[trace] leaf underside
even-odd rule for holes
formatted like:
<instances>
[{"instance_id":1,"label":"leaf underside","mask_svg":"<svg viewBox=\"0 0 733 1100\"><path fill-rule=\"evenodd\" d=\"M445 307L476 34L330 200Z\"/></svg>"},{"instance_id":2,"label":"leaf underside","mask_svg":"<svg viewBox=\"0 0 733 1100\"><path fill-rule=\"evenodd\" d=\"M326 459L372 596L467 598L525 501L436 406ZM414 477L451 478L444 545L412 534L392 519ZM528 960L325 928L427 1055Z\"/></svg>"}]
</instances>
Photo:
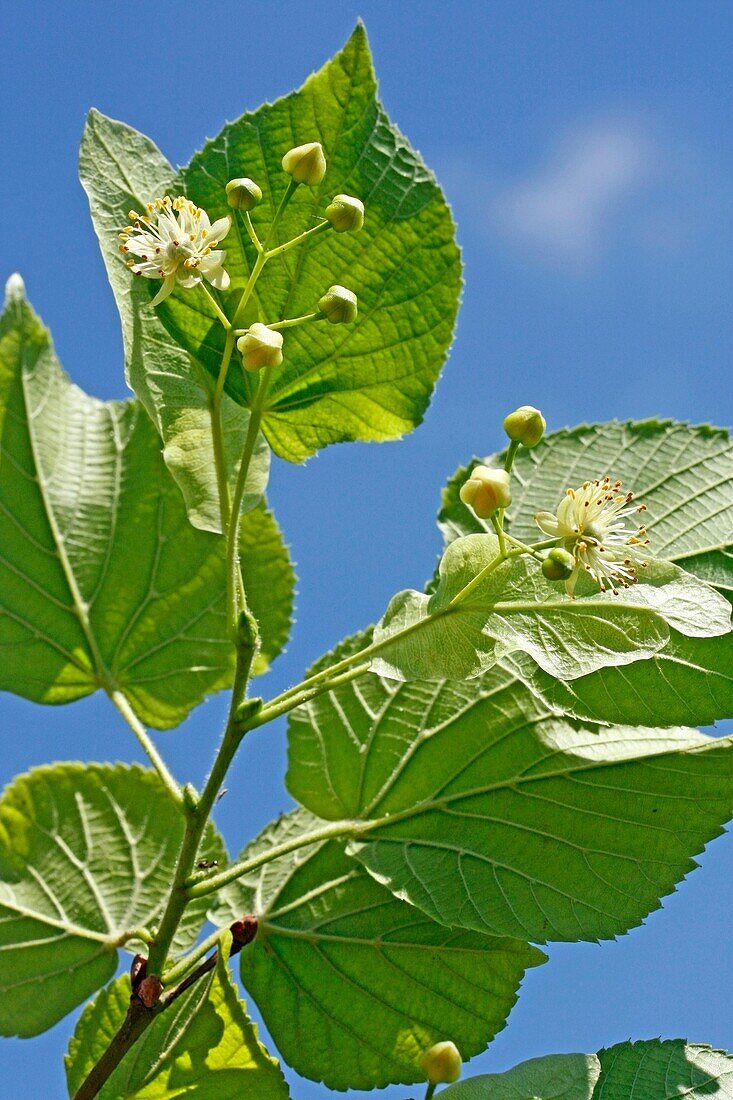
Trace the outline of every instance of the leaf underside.
<instances>
[{"instance_id":1,"label":"leaf underside","mask_svg":"<svg viewBox=\"0 0 733 1100\"><path fill-rule=\"evenodd\" d=\"M545 961L541 952L518 940L492 937L438 925L379 885L358 863L346 857L339 842L332 841L282 857L224 890L212 918L224 925L248 912L258 916L258 939L241 953L241 976L245 986L259 1006L269 1030L285 1060L301 1074L337 1089L382 1087L390 1083L412 1083L423 1079L419 1056L439 1039L452 1038L467 1057L480 1052L504 1025L525 969ZM246 850L247 859L323 824L301 809L270 825Z\"/></svg>"},{"instance_id":2,"label":"leaf underside","mask_svg":"<svg viewBox=\"0 0 733 1100\"><path fill-rule=\"evenodd\" d=\"M127 222L130 209L143 210L146 203L171 188L176 172L150 139L126 125L92 110L87 120L80 151L80 177L89 199L92 219L121 320L127 382L136 393L164 442L163 458L184 496L190 521L198 528L220 533L221 521L211 430L212 385L209 375L171 338L150 304L148 281L132 277L119 252L119 231ZM225 395L222 406L225 452L230 485L236 476L236 461L241 454L249 418L248 412ZM257 504L266 486L269 472L269 448L260 433L248 476L242 510L247 511Z\"/></svg>"},{"instance_id":3,"label":"leaf underside","mask_svg":"<svg viewBox=\"0 0 733 1100\"><path fill-rule=\"evenodd\" d=\"M506 669L497 666L475 681L396 682L367 673L298 708L290 717L288 789L296 799L322 818L365 820L376 824L348 848L392 891L444 924L534 941L599 939L618 935L641 922L695 865L692 857L721 830L733 811L733 743L681 728L599 727L557 717ZM368 644L369 634L353 639L323 660L329 663Z\"/></svg>"},{"instance_id":4,"label":"leaf underside","mask_svg":"<svg viewBox=\"0 0 733 1100\"><path fill-rule=\"evenodd\" d=\"M239 1100L245 1096L255 1100L287 1100L290 1094L277 1062L270 1057L258 1039L256 1026L250 1022L230 975L227 963L228 949L220 954L215 969L183 994L152 1023L127 1057L113 1072L100 1091L100 1100L173 1100L174 1096L198 1097L202 1100ZM125 1017L130 994L129 978L125 975L102 991L81 1015L66 1057L66 1071L69 1094L73 1095L104 1052Z\"/></svg>"},{"instance_id":5,"label":"leaf underside","mask_svg":"<svg viewBox=\"0 0 733 1100\"><path fill-rule=\"evenodd\" d=\"M130 934L159 920L167 898L183 835L183 819L156 775L137 766L85 764L54 764L16 778L0 799L0 1034L30 1037L50 1027L111 978L117 967L117 949L126 938L126 949L134 953L142 944ZM173 944L176 953L190 947L205 919L205 902L196 901L187 908ZM203 857L226 861L225 847L211 825L200 850Z\"/></svg>"},{"instance_id":6,"label":"leaf underside","mask_svg":"<svg viewBox=\"0 0 733 1100\"><path fill-rule=\"evenodd\" d=\"M230 685L234 661L226 627L224 549L219 538L190 527L182 500L160 457L158 435L137 402L101 402L82 393L61 370L45 329L25 301L20 280L13 280L0 324L0 645L0 687L40 703L66 703L99 689L123 693L141 720L160 729L177 725L206 694ZM271 515L262 504L243 520L243 567L254 612L261 614L264 640L260 670L277 654L288 636L294 578L287 553Z\"/></svg>"},{"instance_id":7,"label":"leaf underside","mask_svg":"<svg viewBox=\"0 0 733 1100\"><path fill-rule=\"evenodd\" d=\"M712 1095L721 1100L729 1100L733 1095L733 1056L698 1044L686 1044L684 1040L654 1040L621 1043L592 1055L565 1054L544 1056L524 1062L504 1073L484 1075L462 1081L446 1089L442 1094L446 1100L516 1100L530 1096L535 1100L676 1100L683 1096L690 1100L705 1100Z\"/></svg>"},{"instance_id":8,"label":"leaf underside","mask_svg":"<svg viewBox=\"0 0 733 1100\"><path fill-rule=\"evenodd\" d=\"M668 421L644 421L590 425L551 433L534 449L518 451L507 527L515 537L532 542L542 537L533 519L535 512L556 509L566 489L605 474L620 478L647 506L646 515L653 557L670 560L733 600L733 445L726 431ZM549 705L572 715L605 722L706 725L733 716L733 637L691 638L672 626L667 644L649 659L614 668L606 667L571 680L553 678L518 651L505 659ZM492 530L460 501L458 492L474 462L454 474L444 491L438 522L447 544L469 534ZM492 465L503 462L503 455L480 460Z\"/></svg>"},{"instance_id":9,"label":"leaf underside","mask_svg":"<svg viewBox=\"0 0 733 1100\"><path fill-rule=\"evenodd\" d=\"M499 555L499 543L495 535L472 534L452 541L446 550L439 567L439 582L431 596L410 589L395 596L374 632L374 641L383 647L371 664L375 672L401 679L467 679L480 674L505 655L517 650L528 654L546 674L568 681L608 666L624 666L652 656L668 644L671 627L689 637L722 636L730 632L731 605L715 589L671 563L648 561L637 584L622 592L601 591L586 581L578 590L578 598L570 598L560 586L544 578L535 561L527 556L506 560L457 603L453 602Z\"/></svg>"}]
</instances>

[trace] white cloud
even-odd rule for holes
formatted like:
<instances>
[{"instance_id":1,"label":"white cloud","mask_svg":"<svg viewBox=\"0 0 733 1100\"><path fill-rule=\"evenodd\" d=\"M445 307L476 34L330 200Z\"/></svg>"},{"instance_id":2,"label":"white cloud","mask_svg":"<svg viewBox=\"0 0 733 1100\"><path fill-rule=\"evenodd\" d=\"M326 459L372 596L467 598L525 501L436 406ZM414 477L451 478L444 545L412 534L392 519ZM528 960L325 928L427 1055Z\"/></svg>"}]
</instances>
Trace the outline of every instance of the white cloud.
<instances>
[{"instance_id":1,"label":"white cloud","mask_svg":"<svg viewBox=\"0 0 733 1100\"><path fill-rule=\"evenodd\" d=\"M600 258L613 231L615 221L632 199L637 198L653 177L657 152L642 127L633 121L604 120L567 134L546 164L500 193L490 205L491 222L509 241L562 266L587 267Z\"/></svg>"}]
</instances>

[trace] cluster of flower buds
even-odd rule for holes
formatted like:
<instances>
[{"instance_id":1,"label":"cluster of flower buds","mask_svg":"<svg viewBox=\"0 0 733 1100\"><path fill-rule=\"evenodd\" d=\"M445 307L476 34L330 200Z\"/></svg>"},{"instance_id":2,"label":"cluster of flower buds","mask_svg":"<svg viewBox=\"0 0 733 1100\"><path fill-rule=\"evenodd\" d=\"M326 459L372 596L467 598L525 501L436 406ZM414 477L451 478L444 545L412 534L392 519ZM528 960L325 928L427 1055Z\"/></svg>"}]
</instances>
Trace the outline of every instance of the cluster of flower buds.
<instances>
[{"instance_id":1,"label":"cluster of flower buds","mask_svg":"<svg viewBox=\"0 0 733 1100\"><path fill-rule=\"evenodd\" d=\"M312 142L290 149L282 159L282 168L290 176L294 183L315 187L322 182L326 174L327 164L322 145L318 142ZM358 198L344 194L337 194L325 209L325 217L337 233L356 232L363 228L365 212L364 205Z\"/></svg>"},{"instance_id":2,"label":"cluster of flower buds","mask_svg":"<svg viewBox=\"0 0 733 1100\"><path fill-rule=\"evenodd\" d=\"M511 502L510 473L505 469L478 465L473 469L469 478L460 489L460 498L480 519L489 519L497 512L508 507ZM521 406L507 416L503 422L504 429L512 442L531 448L537 445L545 434L546 422L540 411L531 406Z\"/></svg>"},{"instance_id":3,"label":"cluster of flower buds","mask_svg":"<svg viewBox=\"0 0 733 1100\"><path fill-rule=\"evenodd\" d=\"M650 544L645 523L629 529L626 522L633 513L645 513L646 505L634 503L634 492L623 491L621 482L607 476L586 482L577 489L569 488L555 513L542 511L535 514L535 523L552 541L523 549L541 561L542 576L551 581L563 581L568 595L573 596L580 576L585 573L604 591L612 591L615 595L637 582L639 569L645 568L648 563L638 558L638 551ZM522 406L507 416L502 423L512 443L507 453L506 470L477 465L459 491L460 498L480 519L489 519L499 514L494 524L502 522L501 512L511 503L510 473L517 447L534 448L544 436L546 425L542 414L533 406ZM521 548L523 544L511 540Z\"/></svg>"},{"instance_id":4,"label":"cluster of flower buds","mask_svg":"<svg viewBox=\"0 0 733 1100\"><path fill-rule=\"evenodd\" d=\"M232 219L227 215L212 223L207 213L183 196L173 198L166 196L148 204L145 215L130 211L130 223L120 233L120 251L131 256L128 263L134 274L162 280L163 285L150 304L157 305L179 285L187 289L205 280L218 290L229 290L230 278L223 266L226 253L217 247L231 227ZM283 359L283 337L278 330L313 320L326 320L330 324L353 323L358 315L357 296L346 287L334 283L320 298L317 310L308 315L268 325L254 322L239 338L237 344L245 370L252 372L281 365ZM365 214L363 201L353 196L338 193L327 205L323 221L294 239L269 251L259 240L248 215L263 200L262 188L250 177L236 177L226 184L226 199L230 208L244 215L250 236L260 255L260 263L298 244L302 238L331 228L338 233L357 232L363 228ZM282 168L291 178L290 190L285 197L286 203L297 184L316 188L324 179L328 167L321 142L311 142L289 149L282 158ZM228 318L214 299L213 306L223 324L229 325Z\"/></svg>"}]
</instances>

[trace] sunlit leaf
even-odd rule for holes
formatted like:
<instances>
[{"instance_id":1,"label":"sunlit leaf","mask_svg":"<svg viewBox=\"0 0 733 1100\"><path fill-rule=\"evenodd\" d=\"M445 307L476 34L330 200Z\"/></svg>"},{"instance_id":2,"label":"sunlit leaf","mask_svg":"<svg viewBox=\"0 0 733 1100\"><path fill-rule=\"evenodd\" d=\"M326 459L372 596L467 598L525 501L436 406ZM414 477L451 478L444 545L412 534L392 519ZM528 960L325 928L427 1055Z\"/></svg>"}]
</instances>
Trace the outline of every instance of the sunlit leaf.
<instances>
[{"instance_id":1,"label":"sunlit leaf","mask_svg":"<svg viewBox=\"0 0 733 1100\"><path fill-rule=\"evenodd\" d=\"M99 1093L100 1100L171 1100L183 1096L211 1100L287 1100L289 1093L279 1066L258 1040L256 1026L251 1023L230 976L225 947L211 973L196 983L155 1019L135 1045L134 1050L109 1077ZM99 994L83 1013L70 1043L65 1064L70 1095L74 1094L107 1047L126 1015L130 993L129 977L123 976Z\"/></svg>"},{"instance_id":2,"label":"sunlit leaf","mask_svg":"<svg viewBox=\"0 0 733 1100\"><path fill-rule=\"evenodd\" d=\"M215 915L217 922L228 923L250 912L258 917L258 939L241 953L241 974L285 1060L300 1073L335 1088L377 1088L393 1082L410 1083L421 1080L420 1055L437 1040L452 1037L467 1057L482 1050L505 1023L525 969L540 964L545 956L524 942L446 928L396 898L345 854L337 840L292 852L226 888ZM269 826L245 851L248 858L309 831L321 823L302 809Z\"/></svg>"},{"instance_id":3,"label":"sunlit leaf","mask_svg":"<svg viewBox=\"0 0 733 1100\"><path fill-rule=\"evenodd\" d=\"M267 264L246 320L271 322L312 312L322 294L333 284L346 285L359 296L359 320L351 325L309 324L286 332L284 364L274 373L262 427L274 451L290 461L300 461L329 443L353 439L378 440L398 438L421 421L451 341L461 282L461 270L451 214L436 180L380 106L365 30L359 24L344 48L297 91L229 124L169 184L176 193L184 193L216 219L230 213L224 187L231 178L248 175L263 189L263 201L251 214L258 233L264 237L289 180L279 163L287 149L315 139L322 142L328 163L325 179L317 189L299 188L278 229L277 240L282 243L314 225L335 193L359 196L366 206L366 225L360 233L328 233ZM224 334L201 290L177 291L158 308L169 331L213 375L218 373ZM223 242L233 287L225 297L231 317L256 257L240 221ZM240 403L251 400L251 383L237 367L228 373L228 390Z\"/></svg>"},{"instance_id":4,"label":"sunlit leaf","mask_svg":"<svg viewBox=\"0 0 733 1100\"><path fill-rule=\"evenodd\" d=\"M733 814L733 740L709 738L687 729L605 728L569 722L553 714L507 671L497 666L476 681L399 682L367 673L301 706L290 716L288 788L294 797L322 818L364 820L371 826L348 847L390 889L445 924L535 941L596 939L617 935L640 923L695 865L693 858ZM355 639L322 661L326 664L364 646L369 635Z\"/></svg>"},{"instance_id":5,"label":"sunlit leaf","mask_svg":"<svg viewBox=\"0 0 733 1100\"><path fill-rule=\"evenodd\" d=\"M0 1034L29 1037L49 1028L113 976L118 964L117 948L124 945L134 954L142 946L135 932L159 921L168 895L184 831L184 820L154 773L135 766L88 764L55 764L20 776L6 789L0 801ZM203 924L206 904L197 900L187 908L173 947L179 952L190 946ZM206 857L225 861L224 845L210 826L200 852Z\"/></svg>"}]
</instances>

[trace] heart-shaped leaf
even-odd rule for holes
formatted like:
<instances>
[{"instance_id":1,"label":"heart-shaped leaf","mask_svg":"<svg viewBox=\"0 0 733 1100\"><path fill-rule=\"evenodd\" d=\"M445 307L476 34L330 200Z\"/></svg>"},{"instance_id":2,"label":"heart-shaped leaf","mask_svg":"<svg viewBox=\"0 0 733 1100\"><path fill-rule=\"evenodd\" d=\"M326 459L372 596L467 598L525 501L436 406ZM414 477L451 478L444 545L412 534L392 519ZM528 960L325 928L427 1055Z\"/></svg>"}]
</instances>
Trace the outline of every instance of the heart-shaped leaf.
<instances>
[{"instance_id":1,"label":"heart-shaped leaf","mask_svg":"<svg viewBox=\"0 0 733 1100\"><path fill-rule=\"evenodd\" d=\"M0 1034L28 1037L48 1029L112 977L117 967L119 946L134 952L140 949L139 929L152 927L160 919L170 888L184 832L184 819L154 773L135 766L88 764L55 764L20 776L6 789L0 801ZM198 934L205 918L205 902L195 900L187 907L173 946L176 951L188 949ZM201 849L202 856L224 862L227 857L221 840L210 825Z\"/></svg>"},{"instance_id":2,"label":"heart-shaped leaf","mask_svg":"<svg viewBox=\"0 0 733 1100\"><path fill-rule=\"evenodd\" d=\"M313 312L325 291L333 284L345 284L359 296L359 318L354 325L310 324L285 332L284 364L275 372L265 404L262 428L276 454L297 463L331 442L395 439L420 423L451 342L461 283L461 267L451 214L435 178L380 105L366 34L360 23L343 49L297 91L229 124L168 185L176 193L186 195L215 219L231 213L224 189L230 179L248 175L262 188L263 200L251 213L255 229L264 238L289 181L280 164L287 149L315 140L322 142L328 163L325 179L316 189L300 187L278 227L278 241L284 242L314 226L332 197L340 192L357 196L366 206L366 224L360 233L333 233L306 240L298 249L270 261L257 285L247 321L272 322ZM214 376L219 372L224 334L201 290L176 290L157 310L176 341ZM232 286L225 299L231 316L252 269L256 253L238 220L223 243ZM229 369L228 390L239 403L250 404L252 383L240 369Z\"/></svg>"},{"instance_id":3,"label":"heart-shaped leaf","mask_svg":"<svg viewBox=\"0 0 733 1100\"><path fill-rule=\"evenodd\" d=\"M47 332L24 299L21 281L14 277L0 324L0 533L0 687L40 703L66 703L102 688L112 695L121 691L142 721L162 729L178 724L205 695L231 684L234 656L226 625L224 548L220 537L190 527L180 494L160 458L158 435L138 402L101 402L81 392L60 369ZM260 672L284 645L289 626L294 580L289 558L272 518L262 504L242 521L242 566L251 606L262 622L263 642Z\"/></svg>"},{"instance_id":4,"label":"heart-shaped leaf","mask_svg":"<svg viewBox=\"0 0 733 1100\"><path fill-rule=\"evenodd\" d=\"M404 683L366 673L302 705L290 716L288 789L297 800L324 819L362 821L365 826L348 847L380 882L443 924L535 941L599 939L617 935L638 924L694 865L693 858L733 814L733 738L714 739L683 728L663 730L621 726L607 729L559 719L506 670L496 666L477 680ZM354 639L321 662L321 667L362 648L369 636Z\"/></svg>"},{"instance_id":5,"label":"heart-shaped leaf","mask_svg":"<svg viewBox=\"0 0 733 1100\"><path fill-rule=\"evenodd\" d=\"M467 1057L482 1050L505 1023L525 969L542 963L545 956L524 942L443 927L395 897L346 855L340 842L332 841L291 852L225 889L213 919L226 924L250 912L258 918L258 937L241 955L242 981L258 1004L270 1032L285 1060L300 1073L336 1089L382 1087L392 1082L411 1083L421 1080L420 1054L441 1038L452 1037ZM246 850L247 859L313 829L319 822L301 809L268 827Z\"/></svg>"}]
</instances>

